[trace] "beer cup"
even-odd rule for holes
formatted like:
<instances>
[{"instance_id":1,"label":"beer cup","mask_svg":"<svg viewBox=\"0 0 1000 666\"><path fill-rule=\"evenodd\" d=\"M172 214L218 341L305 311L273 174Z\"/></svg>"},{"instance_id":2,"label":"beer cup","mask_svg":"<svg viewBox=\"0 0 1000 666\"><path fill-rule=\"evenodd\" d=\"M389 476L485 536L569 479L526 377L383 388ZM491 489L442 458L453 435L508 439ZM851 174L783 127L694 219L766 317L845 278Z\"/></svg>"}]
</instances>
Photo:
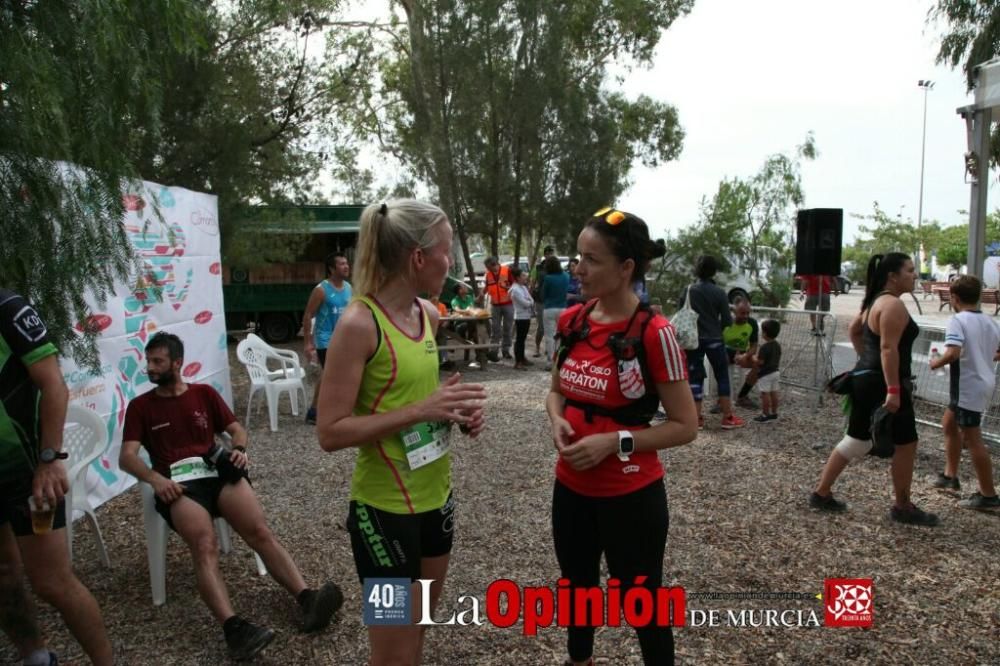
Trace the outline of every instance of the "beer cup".
<instances>
[{"instance_id":1,"label":"beer cup","mask_svg":"<svg viewBox=\"0 0 1000 666\"><path fill-rule=\"evenodd\" d=\"M43 499L41 503L36 503L34 496L29 496L28 501L31 517L32 527L34 534L39 535L51 532L53 526L56 506L55 503L51 504L47 499Z\"/></svg>"}]
</instances>

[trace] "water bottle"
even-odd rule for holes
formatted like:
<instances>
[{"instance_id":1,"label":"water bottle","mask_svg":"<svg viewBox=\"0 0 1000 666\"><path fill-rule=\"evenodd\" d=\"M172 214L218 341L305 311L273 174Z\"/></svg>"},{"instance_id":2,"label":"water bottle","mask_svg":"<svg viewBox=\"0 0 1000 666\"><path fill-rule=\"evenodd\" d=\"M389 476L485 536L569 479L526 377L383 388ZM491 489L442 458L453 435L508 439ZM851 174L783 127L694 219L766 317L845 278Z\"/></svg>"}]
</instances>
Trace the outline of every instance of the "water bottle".
<instances>
[{"instance_id":1,"label":"water bottle","mask_svg":"<svg viewBox=\"0 0 1000 666\"><path fill-rule=\"evenodd\" d=\"M930 360L934 361L942 357L939 352L937 347L932 347L930 355ZM943 367L937 369L934 374L938 376L945 376L946 373Z\"/></svg>"}]
</instances>

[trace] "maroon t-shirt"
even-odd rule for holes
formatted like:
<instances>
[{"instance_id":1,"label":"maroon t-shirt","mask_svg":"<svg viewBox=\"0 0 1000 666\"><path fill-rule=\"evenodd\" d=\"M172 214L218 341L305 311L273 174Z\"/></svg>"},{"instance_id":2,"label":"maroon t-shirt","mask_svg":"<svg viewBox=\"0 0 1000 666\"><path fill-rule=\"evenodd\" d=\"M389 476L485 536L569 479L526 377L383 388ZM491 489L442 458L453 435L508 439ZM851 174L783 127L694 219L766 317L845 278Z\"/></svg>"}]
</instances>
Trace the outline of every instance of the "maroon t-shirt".
<instances>
[{"instance_id":1,"label":"maroon t-shirt","mask_svg":"<svg viewBox=\"0 0 1000 666\"><path fill-rule=\"evenodd\" d=\"M236 418L218 392L210 386L202 384L187 384L188 389L179 396L166 397L157 395L155 389L137 397L127 406L123 436L123 441L139 441L149 453L155 471L169 478L170 464L185 458L209 454L214 445L214 434L223 432Z\"/></svg>"}]
</instances>

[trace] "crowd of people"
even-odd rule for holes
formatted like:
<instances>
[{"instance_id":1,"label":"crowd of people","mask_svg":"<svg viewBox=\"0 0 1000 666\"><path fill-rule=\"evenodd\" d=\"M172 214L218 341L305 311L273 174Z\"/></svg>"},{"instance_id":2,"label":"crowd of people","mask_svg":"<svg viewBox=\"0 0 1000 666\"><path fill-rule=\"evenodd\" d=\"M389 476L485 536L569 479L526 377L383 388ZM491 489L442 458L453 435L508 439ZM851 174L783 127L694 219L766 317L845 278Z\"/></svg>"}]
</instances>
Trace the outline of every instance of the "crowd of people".
<instances>
[{"instance_id":1,"label":"crowd of people","mask_svg":"<svg viewBox=\"0 0 1000 666\"><path fill-rule=\"evenodd\" d=\"M633 584L654 590L663 584L669 512L659 451L693 442L704 423L705 359L715 376L723 430L746 425L733 411L730 364L746 371L734 404L755 409L751 391L760 390L760 424L778 419L781 354L779 321L754 319L749 302L731 304L714 281L719 262L703 256L694 268L695 281L681 297L697 314L697 344L687 351L642 284L649 263L666 252L640 217L608 207L584 221L567 271L550 246L531 272L488 258L482 295L461 284L448 305L436 298L452 266L452 227L443 210L417 200L393 200L364 209L353 274L346 255L332 255L326 262L327 278L312 291L303 322L305 349L324 368L308 418L325 453L356 449L346 523L359 584L370 578L431 579L428 590L412 583L412 608L437 607L455 542L457 498L451 481L452 428L473 439L484 432L486 389L456 373L442 379L436 336L449 307L466 311L484 296L491 302L491 344L520 371L533 365L525 351L532 321L536 322L536 354L551 377L545 407L556 457L551 505L552 544L560 574L574 589L600 586L602 557L624 595ZM222 630L232 658L249 659L265 648L275 633L234 612L220 572L212 518L223 516L256 552L300 609L302 632L322 631L341 606L345 595L332 580L310 587L270 527L250 482L247 433L214 388L183 381L184 343L171 333L159 332L145 344L147 374L154 387L127 405L119 467L154 488L157 511L190 550L199 595ZM58 663L37 627L36 611L22 579L59 612L93 664L110 664L113 658L98 603L72 572L63 535L63 498L68 489L60 443L68 395L41 317L22 296L0 288L0 374L4 396L0 440L0 622L28 666ZM910 496L917 443L912 384L912 348L919 331L899 297L914 289L914 263L904 254L872 257L864 299L848 333L859 359L842 391L850 400L848 431L830 455L808 505L820 511L846 511L831 489L849 463L871 453L890 459L895 501L888 514L896 522L932 527L939 519L913 505ZM945 353L931 367L952 366L951 404L944 418L946 466L933 485L956 490L960 448L969 449L980 490L961 505L984 510L1000 506L979 425L995 380L992 362L1000 358L1000 328L977 308L982 283L965 276L950 287L956 315L948 325ZM367 626L371 665L420 663L426 627L412 624ZM675 647L670 626L634 626L645 664L673 664ZM567 628L567 665L593 664L594 627ZM35 535L29 515L28 501L57 508L53 531ZM232 445L216 443L224 432Z\"/></svg>"}]
</instances>

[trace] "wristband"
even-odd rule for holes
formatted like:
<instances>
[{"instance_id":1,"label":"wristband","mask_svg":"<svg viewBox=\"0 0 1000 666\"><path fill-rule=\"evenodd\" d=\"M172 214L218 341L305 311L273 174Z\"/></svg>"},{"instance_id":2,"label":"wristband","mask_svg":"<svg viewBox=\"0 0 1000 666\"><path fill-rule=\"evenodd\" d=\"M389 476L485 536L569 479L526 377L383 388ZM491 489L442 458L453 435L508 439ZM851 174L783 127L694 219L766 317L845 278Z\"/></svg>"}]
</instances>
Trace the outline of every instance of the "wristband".
<instances>
[{"instance_id":1,"label":"wristband","mask_svg":"<svg viewBox=\"0 0 1000 666\"><path fill-rule=\"evenodd\" d=\"M238 452L246 453L246 447L241 445L236 445L232 447L234 451L240 451Z\"/></svg>"},{"instance_id":2,"label":"wristband","mask_svg":"<svg viewBox=\"0 0 1000 666\"><path fill-rule=\"evenodd\" d=\"M901 392L901 387L897 385L898 386L891 386L887 387L887 394L892 395L899 395Z\"/></svg>"}]
</instances>

